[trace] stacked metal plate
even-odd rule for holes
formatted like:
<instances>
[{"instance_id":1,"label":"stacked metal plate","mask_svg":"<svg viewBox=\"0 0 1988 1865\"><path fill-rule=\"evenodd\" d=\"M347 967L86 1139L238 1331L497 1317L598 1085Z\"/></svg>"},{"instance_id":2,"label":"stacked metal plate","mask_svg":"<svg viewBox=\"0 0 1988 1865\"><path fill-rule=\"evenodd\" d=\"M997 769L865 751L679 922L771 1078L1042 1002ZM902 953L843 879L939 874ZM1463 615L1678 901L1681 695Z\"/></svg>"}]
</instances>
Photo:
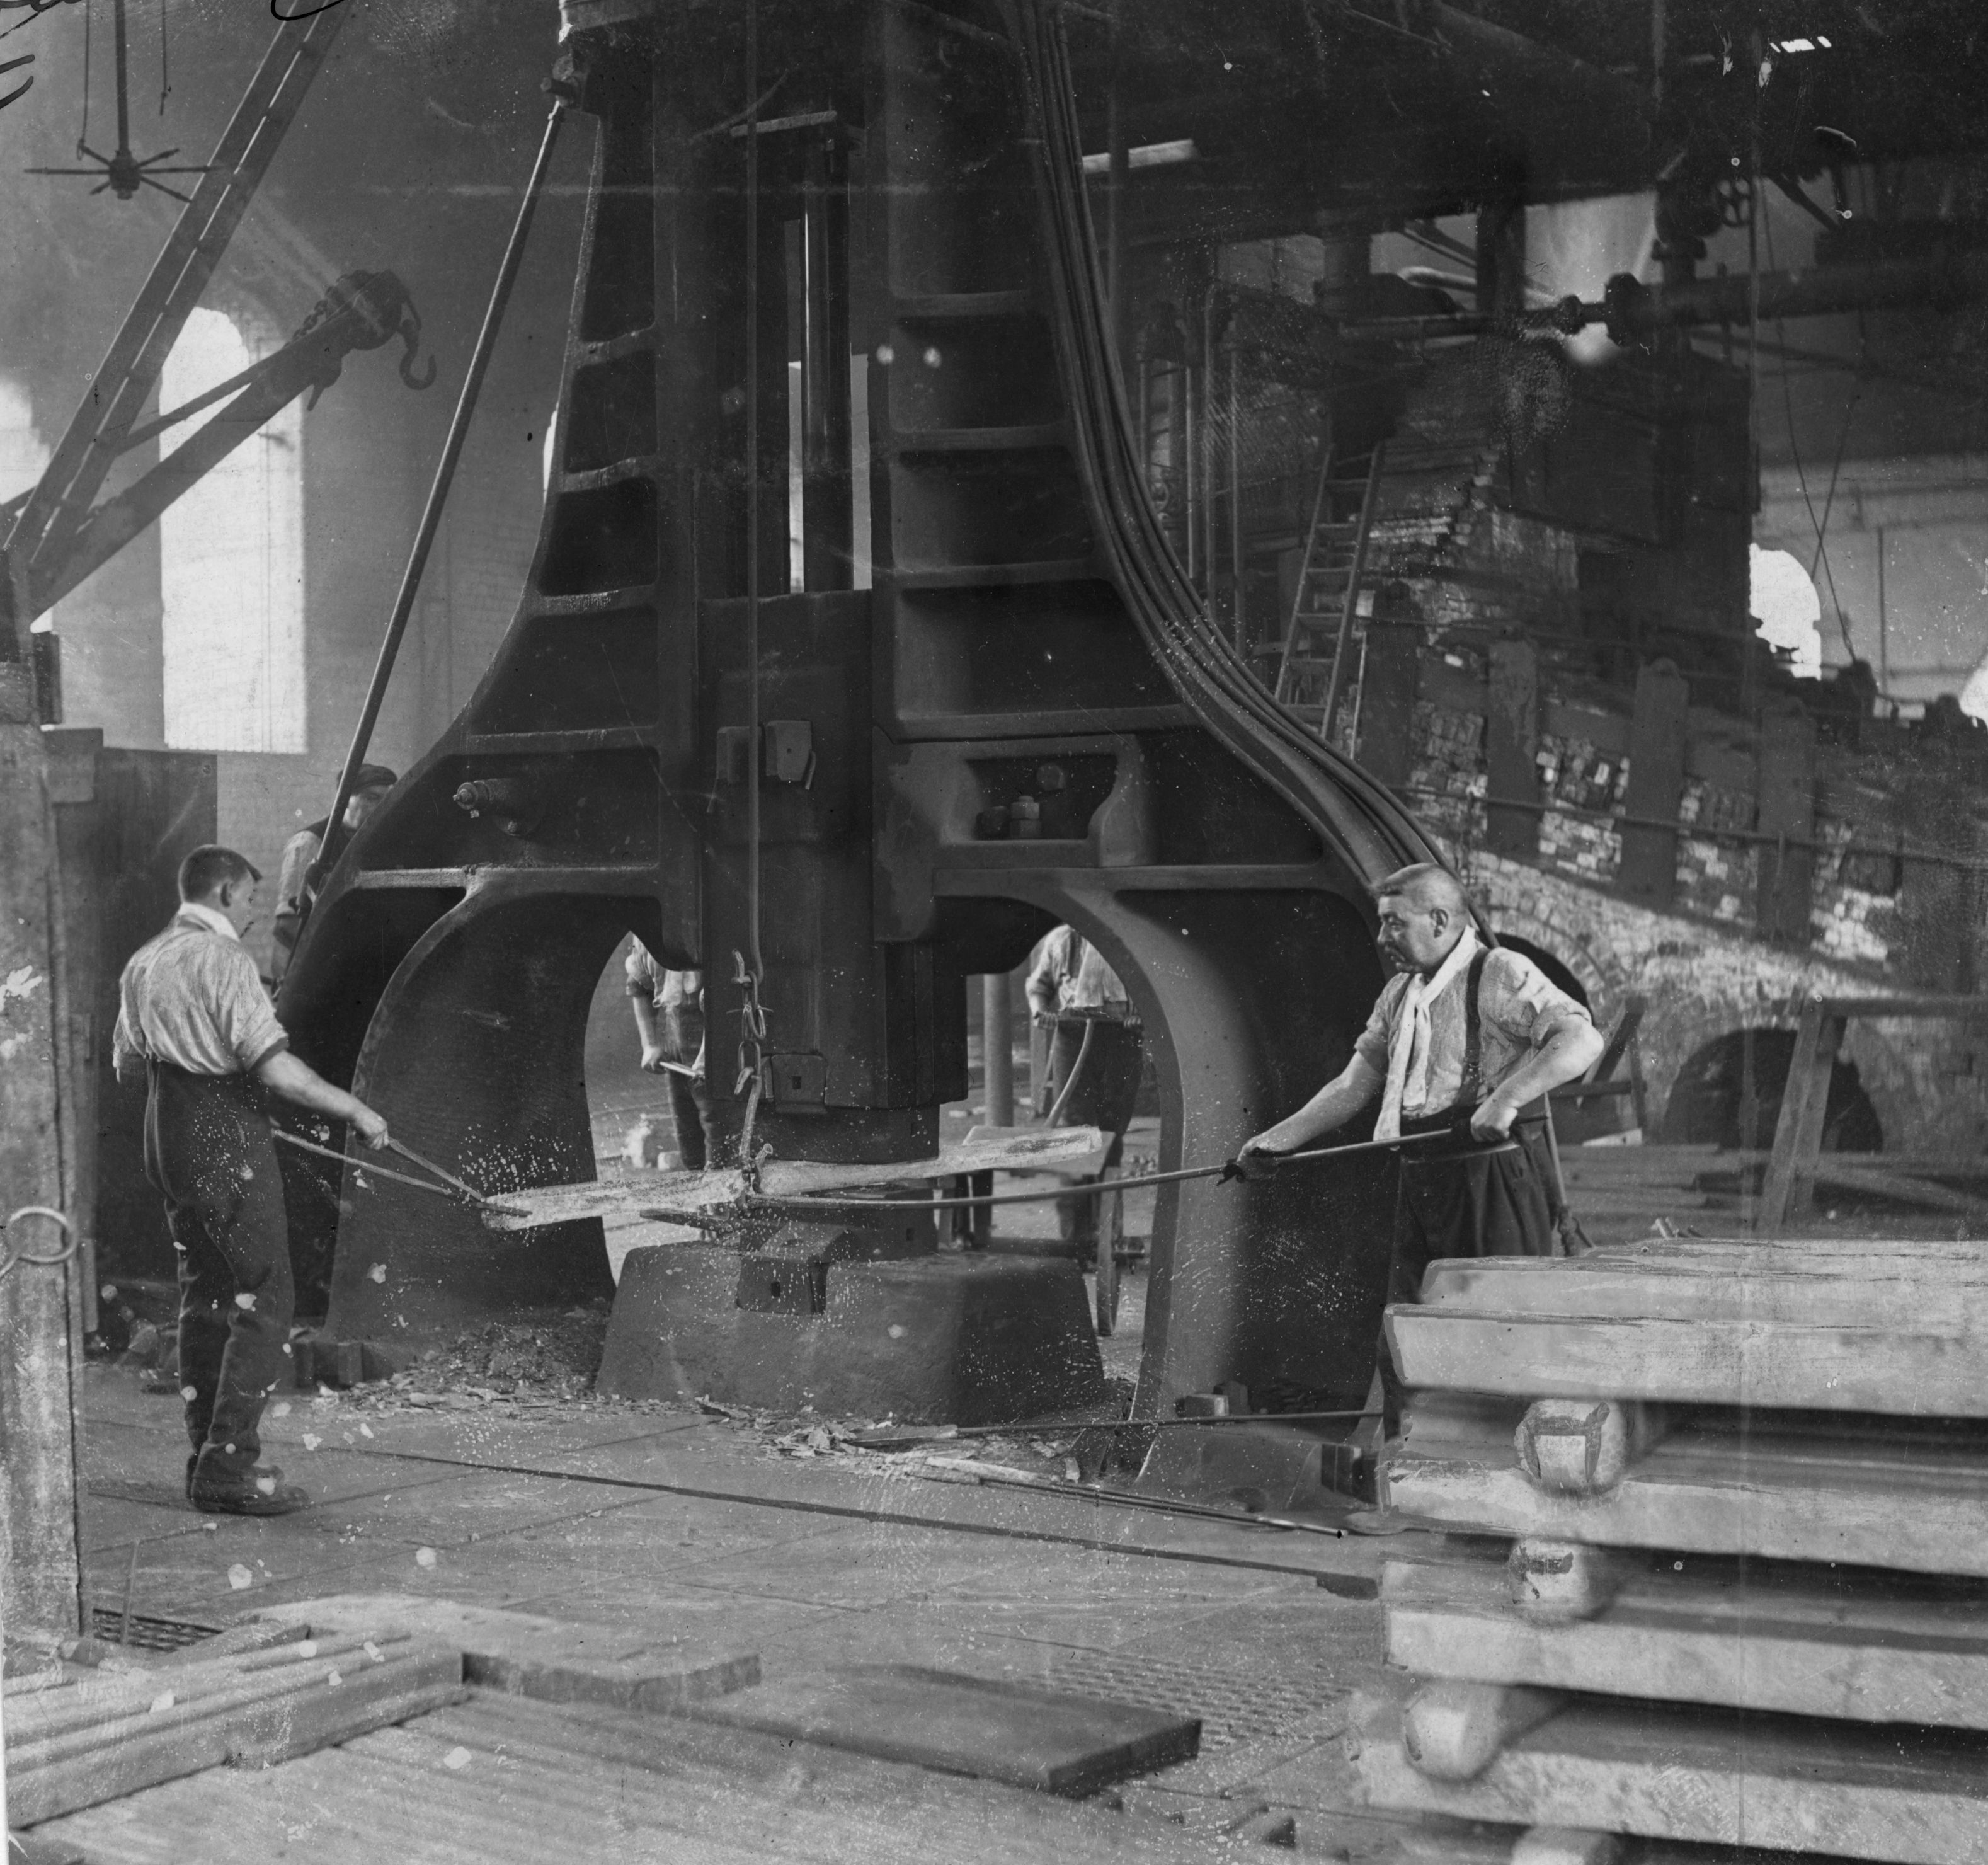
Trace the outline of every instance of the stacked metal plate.
<instances>
[{"instance_id":1,"label":"stacked metal plate","mask_svg":"<svg viewBox=\"0 0 1988 1865\"><path fill-rule=\"evenodd\" d=\"M1420 1816L1401 1843L1411 1857L1516 1863L1815 1857L1939 1865L1988 1860L1988 1248L1963 1242L1726 1241L1687 1239L1611 1246L1575 1260L1504 1259L1434 1264L1417 1304L1389 1310L1388 1336L1414 1401L1384 1487L1395 1508L1453 1531L1435 1559L1389 1562L1382 1580L1388 1654L1415 1682L1357 1705L1352 1736L1364 1789L1374 1808Z\"/></svg>"}]
</instances>

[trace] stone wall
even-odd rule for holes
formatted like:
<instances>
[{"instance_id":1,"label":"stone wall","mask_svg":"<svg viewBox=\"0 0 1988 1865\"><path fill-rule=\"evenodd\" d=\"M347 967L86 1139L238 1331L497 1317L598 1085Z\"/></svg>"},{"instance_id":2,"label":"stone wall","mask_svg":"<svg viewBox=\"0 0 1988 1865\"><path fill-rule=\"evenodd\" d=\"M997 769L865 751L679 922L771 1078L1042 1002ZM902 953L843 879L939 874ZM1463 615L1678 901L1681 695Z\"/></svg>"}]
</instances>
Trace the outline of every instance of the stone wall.
<instances>
[{"instance_id":1,"label":"stone wall","mask_svg":"<svg viewBox=\"0 0 1988 1865\"><path fill-rule=\"evenodd\" d=\"M1633 991L1648 1004L1638 1038L1647 1084L1649 1136L1660 1131L1669 1092L1683 1063L1706 1044L1739 1030L1793 1027L1794 1004L1807 992L1869 993L1873 986L1868 973L1810 951L1775 949L1724 926L1638 907L1567 878L1456 844L1446 849L1496 931L1527 940L1561 960L1583 983L1599 1027L1611 1025ZM1988 1052L1979 1033L1933 1022L1858 1019L1849 1024L1844 1053L1856 1066L1892 1149L1970 1154L1988 1145Z\"/></svg>"}]
</instances>

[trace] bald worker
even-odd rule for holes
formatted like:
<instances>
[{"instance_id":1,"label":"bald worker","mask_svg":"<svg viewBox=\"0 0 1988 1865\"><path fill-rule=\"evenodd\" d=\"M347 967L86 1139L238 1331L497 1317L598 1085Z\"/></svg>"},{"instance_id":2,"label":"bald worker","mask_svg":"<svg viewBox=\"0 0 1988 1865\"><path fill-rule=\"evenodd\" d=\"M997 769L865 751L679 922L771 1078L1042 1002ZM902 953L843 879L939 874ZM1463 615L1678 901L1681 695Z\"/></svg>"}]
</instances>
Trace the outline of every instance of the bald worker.
<instances>
[{"instance_id":1,"label":"bald worker","mask_svg":"<svg viewBox=\"0 0 1988 1865\"><path fill-rule=\"evenodd\" d=\"M1251 1175L1347 1123L1379 1097L1377 1139L1449 1130L1455 1142L1432 1142L1401 1153L1388 1284L1389 1301L1416 1301L1426 1267L1434 1258L1554 1254L1558 1190L1546 1132L1545 1094L1584 1073L1604 1048L1585 1009L1520 953L1488 946L1475 931L1466 893L1455 876L1434 864L1418 864L1389 876L1376 887L1378 949L1398 973L1384 987L1346 1068L1300 1110L1246 1142L1240 1162ZM1401 1389L1384 1338L1380 1352L1386 1436L1398 1435Z\"/></svg>"}]
</instances>

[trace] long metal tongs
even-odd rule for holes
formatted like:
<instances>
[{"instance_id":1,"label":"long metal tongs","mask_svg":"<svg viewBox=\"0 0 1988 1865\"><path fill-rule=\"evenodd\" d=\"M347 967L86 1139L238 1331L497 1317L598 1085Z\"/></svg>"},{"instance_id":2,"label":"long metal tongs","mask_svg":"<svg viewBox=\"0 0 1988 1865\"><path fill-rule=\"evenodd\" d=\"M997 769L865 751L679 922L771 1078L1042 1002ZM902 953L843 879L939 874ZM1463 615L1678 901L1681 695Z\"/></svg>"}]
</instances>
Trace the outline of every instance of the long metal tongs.
<instances>
[{"instance_id":1,"label":"long metal tongs","mask_svg":"<svg viewBox=\"0 0 1988 1865\"><path fill-rule=\"evenodd\" d=\"M276 1139L298 1149L433 1195L465 1201L479 1209L516 1215L524 1214L520 1207L505 1204L479 1192L454 1174L394 1139L388 1139L387 1148L432 1174L442 1183L437 1183L388 1169L353 1155L336 1151L278 1128L272 1130Z\"/></svg>"}]
</instances>

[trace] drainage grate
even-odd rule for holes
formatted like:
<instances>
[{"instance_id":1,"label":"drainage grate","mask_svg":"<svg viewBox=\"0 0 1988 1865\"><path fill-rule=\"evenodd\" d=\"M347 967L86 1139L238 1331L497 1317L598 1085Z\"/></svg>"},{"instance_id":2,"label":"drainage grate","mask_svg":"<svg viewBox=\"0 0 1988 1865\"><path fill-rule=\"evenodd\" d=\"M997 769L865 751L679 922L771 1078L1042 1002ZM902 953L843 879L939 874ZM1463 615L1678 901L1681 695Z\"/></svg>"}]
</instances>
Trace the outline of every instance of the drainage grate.
<instances>
[{"instance_id":1,"label":"drainage grate","mask_svg":"<svg viewBox=\"0 0 1988 1865\"><path fill-rule=\"evenodd\" d=\"M1141 1655L1080 1650L1059 1653L1051 1664L1052 1687L1202 1719L1203 1755L1242 1741L1274 1737L1341 1698L1347 1690L1344 1681L1323 1676L1309 1681L1266 1679L1260 1671L1171 1661Z\"/></svg>"},{"instance_id":2,"label":"drainage grate","mask_svg":"<svg viewBox=\"0 0 1988 1865\"><path fill-rule=\"evenodd\" d=\"M135 1650L154 1652L168 1652L182 1649L217 1635L220 1627L137 1613L130 1615L127 1633L123 1614L117 1607L93 1605L91 1630L94 1637L109 1643L125 1644Z\"/></svg>"}]
</instances>

